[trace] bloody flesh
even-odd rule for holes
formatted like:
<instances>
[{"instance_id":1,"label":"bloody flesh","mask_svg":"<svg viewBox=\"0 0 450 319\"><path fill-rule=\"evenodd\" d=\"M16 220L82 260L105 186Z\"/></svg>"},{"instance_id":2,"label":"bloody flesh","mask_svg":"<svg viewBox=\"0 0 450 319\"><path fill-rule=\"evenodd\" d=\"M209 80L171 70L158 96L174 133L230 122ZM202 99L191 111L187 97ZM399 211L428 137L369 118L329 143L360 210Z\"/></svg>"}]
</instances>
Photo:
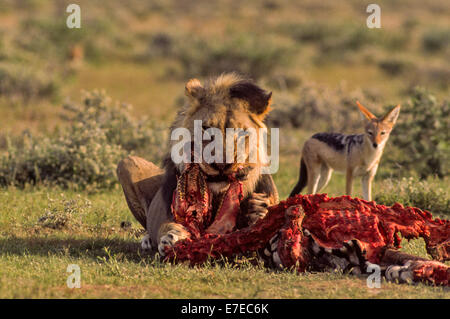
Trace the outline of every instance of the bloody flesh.
<instances>
[{"instance_id":1,"label":"bloody flesh","mask_svg":"<svg viewBox=\"0 0 450 319\"><path fill-rule=\"evenodd\" d=\"M201 263L210 258L230 257L258 250L264 247L275 234L280 233L280 239L277 251L284 267L296 266L299 271L306 271L309 261L308 245L311 238L323 248L335 249L340 248L350 240L356 240L366 260L372 263L380 263L386 249L400 249L401 236L407 239L422 237L425 241L428 253L435 259L441 261L450 260L450 221L432 218L431 213L412 207L405 207L397 203L390 207L347 196L329 198L326 194L306 195L297 195L269 208L267 216L251 226L241 229L236 229L236 219L239 212L239 203L242 197L242 187L239 181L232 180L214 221L210 221L211 212L209 203L211 195L204 182L201 171L197 169L190 169L181 177L187 180L202 180L191 184L195 186L189 188L190 196L180 197L180 188L185 192L187 185L180 183L175 192L172 208L175 221L182 223L192 233L193 237L177 242L174 246L166 250L166 259L179 262L187 261L192 265ZM414 275L418 280L426 279L433 275L433 282L449 285L450 267L429 264L425 264L415 270ZM310 237L304 235L304 230L308 230ZM191 215L194 207L195 218Z\"/></svg>"}]
</instances>

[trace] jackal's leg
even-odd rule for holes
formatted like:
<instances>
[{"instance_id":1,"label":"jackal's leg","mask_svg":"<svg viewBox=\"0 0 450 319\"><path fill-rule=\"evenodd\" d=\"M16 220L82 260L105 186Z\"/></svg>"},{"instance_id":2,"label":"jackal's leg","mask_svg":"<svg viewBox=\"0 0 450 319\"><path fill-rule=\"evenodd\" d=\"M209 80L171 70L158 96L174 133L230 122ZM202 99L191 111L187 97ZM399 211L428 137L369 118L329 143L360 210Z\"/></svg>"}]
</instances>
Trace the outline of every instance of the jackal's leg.
<instances>
[{"instance_id":1,"label":"jackal's leg","mask_svg":"<svg viewBox=\"0 0 450 319\"><path fill-rule=\"evenodd\" d=\"M307 173L308 183L308 193L311 194L315 194L317 191L319 181L321 176L320 171L320 164L318 165L316 164L311 167L311 169L308 169L308 175Z\"/></svg>"},{"instance_id":2,"label":"jackal's leg","mask_svg":"<svg viewBox=\"0 0 450 319\"><path fill-rule=\"evenodd\" d=\"M117 171L118 178L123 190L128 205L131 211L134 216L144 228L147 228L146 217L146 213L152 200L160 187L162 182L163 174L163 170L159 168L154 164L136 156L131 156L124 159L118 164Z\"/></svg>"},{"instance_id":3,"label":"jackal's leg","mask_svg":"<svg viewBox=\"0 0 450 319\"><path fill-rule=\"evenodd\" d=\"M353 176L353 169L349 168L347 168L346 173L346 195L347 195L351 196L352 192Z\"/></svg>"},{"instance_id":4,"label":"jackal's leg","mask_svg":"<svg viewBox=\"0 0 450 319\"><path fill-rule=\"evenodd\" d=\"M317 192L321 192L323 188L325 188L329 182L330 179L333 171L330 167L323 163L321 167L321 170L320 177L317 189Z\"/></svg>"},{"instance_id":5,"label":"jackal's leg","mask_svg":"<svg viewBox=\"0 0 450 319\"><path fill-rule=\"evenodd\" d=\"M364 175L363 176L361 181L362 181L363 198L368 201L370 201L372 200L372 196L371 187L372 182L377 170L377 166L371 170Z\"/></svg>"}]
</instances>

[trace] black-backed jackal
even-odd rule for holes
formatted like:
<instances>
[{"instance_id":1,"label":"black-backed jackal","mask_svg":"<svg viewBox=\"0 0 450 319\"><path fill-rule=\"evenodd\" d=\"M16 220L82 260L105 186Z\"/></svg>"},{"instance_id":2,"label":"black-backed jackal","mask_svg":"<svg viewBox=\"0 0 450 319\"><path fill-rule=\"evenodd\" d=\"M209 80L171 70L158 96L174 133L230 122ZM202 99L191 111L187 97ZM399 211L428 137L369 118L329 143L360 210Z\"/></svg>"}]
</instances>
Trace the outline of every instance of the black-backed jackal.
<instances>
[{"instance_id":1,"label":"black-backed jackal","mask_svg":"<svg viewBox=\"0 0 450 319\"><path fill-rule=\"evenodd\" d=\"M358 102L356 102L365 119L365 133L358 135L346 135L339 133L317 133L305 142L300 163L300 173L299 180L290 195L292 196L301 192L303 188L307 185L308 189L308 193L313 194L322 190L328 183L334 170L346 173L346 194L351 196L353 177L362 176L363 199L367 200L371 200L371 184L376 172L385 146L391 131L397 120L400 110L400 105L398 105L390 111L383 117L379 119Z\"/></svg>"}]
</instances>

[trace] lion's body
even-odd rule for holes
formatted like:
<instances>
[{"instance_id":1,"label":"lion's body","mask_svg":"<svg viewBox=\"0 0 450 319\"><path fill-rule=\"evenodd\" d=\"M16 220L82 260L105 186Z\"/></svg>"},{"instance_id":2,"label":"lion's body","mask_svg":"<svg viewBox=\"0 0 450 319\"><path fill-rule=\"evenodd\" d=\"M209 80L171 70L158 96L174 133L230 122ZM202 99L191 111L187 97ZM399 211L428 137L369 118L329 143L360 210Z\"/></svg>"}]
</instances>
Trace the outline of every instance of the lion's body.
<instances>
[{"instance_id":1,"label":"lion's body","mask_svg":"<svg viewBox=\"0 0 450 319\"><path fill-rule=\"evenodd\" d=\"M186 86L186 91L189 101L178 113L174 122L171 127L171 132L177 128L186 128L194 135L194 121L201 120L204 129L215 128L220 130L226 137L226 128L236 128L244 130L266 128L263 122L264 116L268 112L271 95L254 84L239 77L234 74L225 74L206 83L204 88L198 80L190 80ZM185 163L174 163L169 152L164 161L164 170L138 157L128 157L119 163L117 173L130 209L135 217L147 230L152 248L158 248L161 253L163 246L172 245L178 240L188 237L188 233L181 224L174 223L171 208L173 194L177 184L177 178L184 169ZM260 160L255 163L236 163L212 163L200 162L201 170L208 176L207 184L212 193L212 209L216 211L229 184L229 176L238 172L243 172L240 180L242 184L244 199L241 203L241 216L239 216L239 226L244 227L262 217L267 213L267 207L278 202L278 194L274 183L270 175L262 174ZM177 141L172 141L169 146L170 150Z\"/></svg>"}]
</instances>

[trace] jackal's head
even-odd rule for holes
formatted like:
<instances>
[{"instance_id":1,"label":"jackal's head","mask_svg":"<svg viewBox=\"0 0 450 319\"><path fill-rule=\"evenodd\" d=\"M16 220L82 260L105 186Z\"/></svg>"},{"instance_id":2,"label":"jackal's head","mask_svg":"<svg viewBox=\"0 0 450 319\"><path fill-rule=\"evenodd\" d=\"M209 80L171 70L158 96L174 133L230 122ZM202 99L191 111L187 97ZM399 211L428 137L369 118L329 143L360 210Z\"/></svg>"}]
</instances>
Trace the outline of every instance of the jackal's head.
<instances>
[{"instance_id":1,"label":"jackal's head","mask_svg":"<svg viewBox=\"0 0 450 319\"><path fill-rule=\"evenodd\" d=\"M374 115L366 108L357 101L357 105L364 117L366 121L365 128L365 138L369 141L373 148L383 147L388 139L391 132L397 120L400 110L400 105L398 105L391 110L381 118L378 118Z\"/></svg>"}]
</instances>

